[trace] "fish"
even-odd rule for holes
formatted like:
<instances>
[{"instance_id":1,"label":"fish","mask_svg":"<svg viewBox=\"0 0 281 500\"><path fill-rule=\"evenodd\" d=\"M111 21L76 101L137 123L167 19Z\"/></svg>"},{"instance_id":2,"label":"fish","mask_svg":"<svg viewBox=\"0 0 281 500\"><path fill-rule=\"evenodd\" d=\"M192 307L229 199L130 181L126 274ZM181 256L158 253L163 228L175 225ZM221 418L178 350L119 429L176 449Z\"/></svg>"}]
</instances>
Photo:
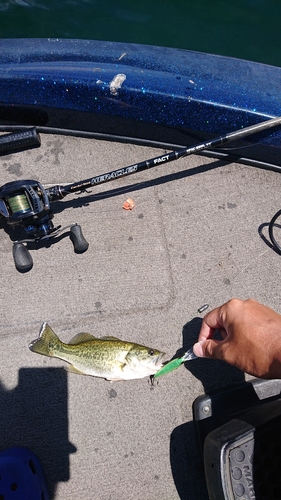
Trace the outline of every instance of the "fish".
<instances>
[{"instance_id":1,"label":"fish","mask_svg":"<svg viewBox=\"0 0 281 500\"><path fill-rule=\"evenodd\" d=\"M111 381L138 379L153 375L163 366L162 360L165 353L155 349L138 344L121 340L113 336L107 336L98 338L89 333L79 333L72 338L69 343L62 342L49 325L45 321L41 327L38 338L32 341L29 345L29 349L34 352L43 355L60 359L67 362L66 368L69 372L99 377Z\"/></svg>"}]
</instances>

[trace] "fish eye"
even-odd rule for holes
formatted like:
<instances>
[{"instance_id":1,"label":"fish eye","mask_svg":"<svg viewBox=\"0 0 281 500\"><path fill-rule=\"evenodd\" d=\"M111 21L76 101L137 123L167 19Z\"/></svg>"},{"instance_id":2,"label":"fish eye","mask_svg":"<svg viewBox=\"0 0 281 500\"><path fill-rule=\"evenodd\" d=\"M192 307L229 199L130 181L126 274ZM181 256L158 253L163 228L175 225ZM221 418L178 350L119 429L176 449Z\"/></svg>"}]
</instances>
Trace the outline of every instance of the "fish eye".
<instances>
[{"instance_id":1,"label":"fish eye","mask_svg":"<svg viewBox=\"0 0 281 500\"><path fill-rule=\"evenodd\" d=\"M153 349L150 349L148 352L149 355L153 356L155 352Z\"/></svg>"}]
</instances>

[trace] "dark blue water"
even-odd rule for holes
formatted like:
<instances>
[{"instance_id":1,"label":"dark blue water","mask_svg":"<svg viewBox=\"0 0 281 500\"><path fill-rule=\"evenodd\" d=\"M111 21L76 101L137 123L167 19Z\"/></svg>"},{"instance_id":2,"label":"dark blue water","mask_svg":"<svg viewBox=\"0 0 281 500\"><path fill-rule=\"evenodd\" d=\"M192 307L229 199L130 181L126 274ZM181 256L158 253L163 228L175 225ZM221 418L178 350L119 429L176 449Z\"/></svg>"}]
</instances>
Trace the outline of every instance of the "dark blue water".
<instances>
[{"instance_id":1,"label":"dark blue water","mask_svg":"<svg viewBox=\"0 0 281 500\"><path fill-rule=\"evenodd\" d=\"M237 57L281 66L281 0L0 0L0 37L47 37L78 38L130 42L169 46Z\"/></svg>"}]
</instances>

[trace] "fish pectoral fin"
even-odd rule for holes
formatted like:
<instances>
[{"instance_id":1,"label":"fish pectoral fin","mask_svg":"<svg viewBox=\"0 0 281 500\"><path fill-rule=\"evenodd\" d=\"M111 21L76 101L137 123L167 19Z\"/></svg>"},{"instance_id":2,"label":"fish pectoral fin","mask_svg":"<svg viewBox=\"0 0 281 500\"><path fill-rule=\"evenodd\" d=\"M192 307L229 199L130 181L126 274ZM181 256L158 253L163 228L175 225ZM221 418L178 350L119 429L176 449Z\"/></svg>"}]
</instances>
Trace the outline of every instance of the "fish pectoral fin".
<instances>
[{"instance_id":1,"label":"fish pectoral fin","mask_svg":"<svg viewBox=\"0 0 281 500\"><path fill-rule=\"evenodd\" d=\"M77 369L72 365L69 364L69 365L64 366L64 369L69 372L72 373L84 375L86 374Z\"/></svg>"},{"instance_id":2,"label":"fish pectoral fin","mask_svg":"<svg viewBox=\"0 0 281 500\"><path fill-rule=\"evenodd\" d=\"M110 376L105 377L105 380L107 380L111 382L116 381L122 381L124 380L124 376L123 378L122 373L127 365L126 363L122 362L116 362L116 366L115 367L117 371L117 373ZM118 370L120 373L120 375L118 375Z\"/></svg>"},{"instance_id":3,"label":"fish pectoral fin","mask_svg":"<svg viewBox=\"0 0 281 500\"><path fill-rule=\"evenodd\" d=\"M83 333L83 332L75 335L68 343L70 345L76 345L86 341L88 341L96 339L97 338L89 333Z\"/></svg>"}]
</instances>

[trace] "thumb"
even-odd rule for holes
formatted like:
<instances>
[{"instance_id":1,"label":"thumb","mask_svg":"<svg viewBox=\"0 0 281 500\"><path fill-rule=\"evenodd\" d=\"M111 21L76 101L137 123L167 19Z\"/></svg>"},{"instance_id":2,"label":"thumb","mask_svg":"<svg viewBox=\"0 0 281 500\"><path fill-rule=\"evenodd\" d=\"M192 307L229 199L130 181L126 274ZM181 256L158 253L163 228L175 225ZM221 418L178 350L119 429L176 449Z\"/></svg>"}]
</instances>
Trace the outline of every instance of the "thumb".
<instances>
[{"instance_id":1,"label":"thumb","mask_svg":"<svg viewBox=\"0 0 281 500\"><path fill-rule=\"evenodd\" d=\"M194 344L193 349L194 354L199 357L211 358L215 359L219 359L221 358L220 353L220 345L222 341L220 341L212 339L208 339L206 340L202 340Z\"/></svg>"}]
</instances>

